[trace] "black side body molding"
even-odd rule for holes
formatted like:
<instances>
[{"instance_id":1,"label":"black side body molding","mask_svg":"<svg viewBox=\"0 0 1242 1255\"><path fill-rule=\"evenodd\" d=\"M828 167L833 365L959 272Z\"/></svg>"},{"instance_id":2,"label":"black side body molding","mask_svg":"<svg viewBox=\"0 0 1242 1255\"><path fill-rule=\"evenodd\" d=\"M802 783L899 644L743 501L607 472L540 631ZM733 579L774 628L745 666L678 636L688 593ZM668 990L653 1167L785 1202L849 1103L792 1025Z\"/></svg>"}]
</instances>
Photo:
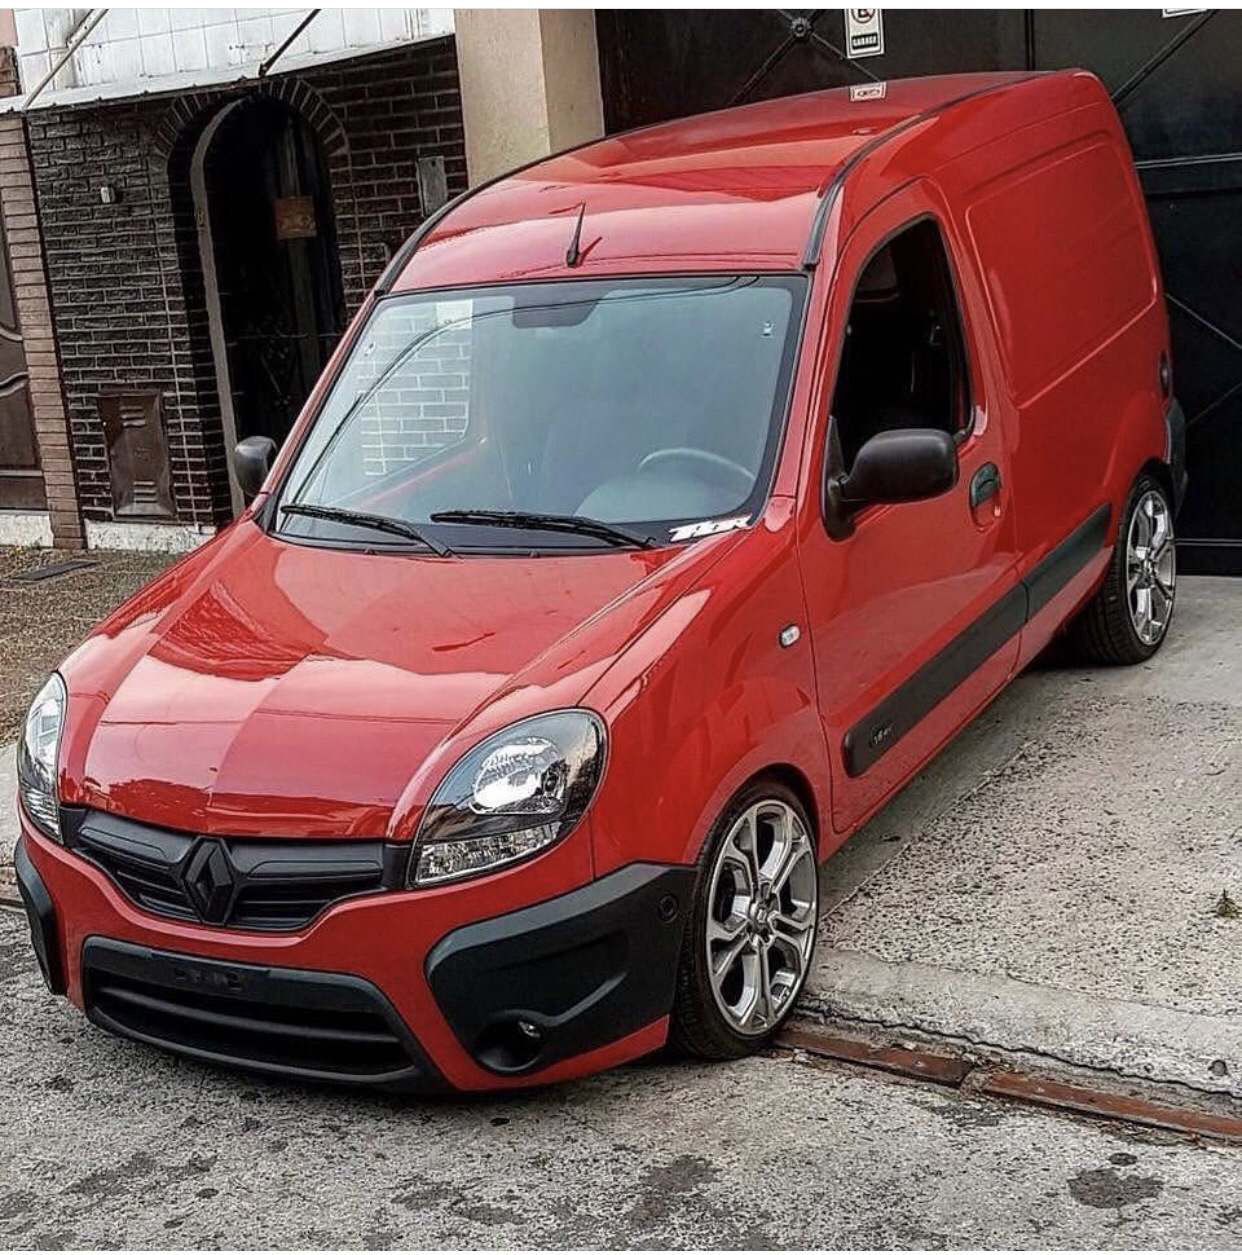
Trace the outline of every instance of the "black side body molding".
<instances>
[{"instance_id":1,"label":"black side body molding","mask_svg":"<svg viewBox=\"0 0 1242 1255\"><path fill-rule=\"evenodd\" d=\"M1026 620L1027 591L1021 581L863 718L847 731L842 745L846 773L852 778L864 773L1021 628Z\"/></svg>"},{"instance_id":2,"label":"black side body molding","mask_svg":"<svg viewBox=\"0 0 1242 1255\"><path fill-rule=\"evenodd\" d=\"M1028 591L1027 619L1032 618L1048 604L1075 575L1104 547L1111 513L1111 505L1104 503L1036 565L1022 580Z\"/></svg>"},{"instance_id":3,"label":"black side body molding","mask_svg":"<svg viewBox=\"0 0 1242 1255\"><path fill-rule=\"evenodd\" d=\"M428 955L425 972L436 1002L463 1048L482 1066L498 1074L523 1074L613 1042L654 1022L671 1011L678 957L695 878L695 868L636 862L579 889L499 917L461 927L446 935Z\"/></svg>"},{"instance_id":4,"label":"black side body molding","mask_svg":"<svg viewBox=\"0 0 1242 1255\"><path fill-rule=\"evenodd\" d=\"M845 770L851 778L863 774L1039 612L1105 545L1112 506L1104 502L1020 581L881 702L846 732L842 747Z\"/></svg>"}]
</instances>

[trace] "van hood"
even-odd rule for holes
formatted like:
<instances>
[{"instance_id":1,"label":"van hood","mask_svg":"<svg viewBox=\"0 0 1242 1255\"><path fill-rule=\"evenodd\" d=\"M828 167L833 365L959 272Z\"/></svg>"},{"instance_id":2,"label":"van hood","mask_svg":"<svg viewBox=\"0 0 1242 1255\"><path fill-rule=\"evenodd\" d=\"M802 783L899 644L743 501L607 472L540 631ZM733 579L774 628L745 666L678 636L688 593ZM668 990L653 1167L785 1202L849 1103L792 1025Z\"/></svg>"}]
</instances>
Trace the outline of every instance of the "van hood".
<instances>
[{"instance_id":1,"label":"van hood","mask_svg":"<svg viewBox=\"0 0 1242 1255\"><path fill-rule=\"evenodd\" d=\"M443 560L420 554L368 554L278 541L246 521L167 573L105 622L62 668L71 696L60 778L63 800L182 830L242 836L373 837L386 834L395 803L417 769L444 738L503 696L506 718L576 703L640 629L697 576L718 546L551 556L472 556Z\"/></svg>"}]
</instances>

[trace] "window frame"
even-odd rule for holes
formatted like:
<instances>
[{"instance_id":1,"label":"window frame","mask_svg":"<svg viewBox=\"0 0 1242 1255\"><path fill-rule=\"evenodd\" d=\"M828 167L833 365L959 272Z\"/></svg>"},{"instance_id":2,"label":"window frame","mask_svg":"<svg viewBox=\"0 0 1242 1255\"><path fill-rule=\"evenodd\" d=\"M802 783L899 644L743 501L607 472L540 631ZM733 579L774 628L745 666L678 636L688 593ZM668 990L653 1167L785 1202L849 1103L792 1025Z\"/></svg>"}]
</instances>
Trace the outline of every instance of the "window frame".
<instances>
[{"instance_id":1,"label":"window frame","mask_svg":"<svg viewBox=\"0 0 1242 1255\"><path fill-rule=\"evenodd\" d=\"M926 209L905 220L881 236L867 252L852 278L846 310L847 320L857 298L859 284L871 261L893 241L924 222L932 222L940 241L947 277L947 291L954 304L957 331L953 352L958 377L963 385L961 403L965 411L965 424L951 435L959 449L972 436L976 425L975 399L977 391L972 358L968 342L969 333L958 266L941 216L932 209ZM845 348L844 328L837 338L832 373L832 389L827 402L824 447L823 474L821 478L821 518L827 528L832 516L827 490L830 480L847 473L841 450L838 421L833 408L835 402Z\"/></svg>"},{"instance_id":2,"label":"window frame","mask_svg":"<svg viewBox=\"0 0 1242 1255\"><path fill-rule=\"evenodd\" d=\"M388 303L545 285L649 283L656 284L734 279L776 280L789 289L791 297L790 321L770 418L771 429L752 495L736 512L745 515L747 528L754 526L769 501L785 449L798 374L803 357L812 287L809 276L800 270L743 268L732 270L661 271L534 279L505 279L461 285L442 284L373 294L348 336L342 338L335 366L319 380L320 393L313 408L294 428L289 442L281 449L279 473L252 519L273 539L312 547L367 552L398 551L402 545L318 535L296 534L280 529L279 505L288 490L290 478L341 377L376 316ZM533 552L563 556L599 554L601 546L585 543L551 544L546 534L514 531L512 543L484 545L452 545L455 555L529 556ZM660 540L661 546L676 547L695 542L698 536L670 537ZM383 478L402 473L395 470Z\"/></svg>"}]
</instances>

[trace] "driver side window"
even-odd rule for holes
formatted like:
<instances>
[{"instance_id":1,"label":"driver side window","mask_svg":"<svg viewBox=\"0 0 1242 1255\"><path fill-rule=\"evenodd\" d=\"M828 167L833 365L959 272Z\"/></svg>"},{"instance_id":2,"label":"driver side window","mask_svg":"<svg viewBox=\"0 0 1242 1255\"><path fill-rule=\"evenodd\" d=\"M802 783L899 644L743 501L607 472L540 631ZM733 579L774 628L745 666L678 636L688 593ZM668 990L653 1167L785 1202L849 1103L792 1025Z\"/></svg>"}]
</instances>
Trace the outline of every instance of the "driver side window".
<instances>
[{"instance_id":1,"label":"driver side window","mask_svg":"<svg viewBox=\"0 0 1242 1255\"><path fill-rule=\"evenodd\" d=\"M960 318L948 257L938 224L925 218L892 237L870 258L857 281L850 309L832 409L845 471L849 471L861 446L878 432L907 428L932 428L963 435L970 421L968 374Z\"/></svg>"}]
</instances>

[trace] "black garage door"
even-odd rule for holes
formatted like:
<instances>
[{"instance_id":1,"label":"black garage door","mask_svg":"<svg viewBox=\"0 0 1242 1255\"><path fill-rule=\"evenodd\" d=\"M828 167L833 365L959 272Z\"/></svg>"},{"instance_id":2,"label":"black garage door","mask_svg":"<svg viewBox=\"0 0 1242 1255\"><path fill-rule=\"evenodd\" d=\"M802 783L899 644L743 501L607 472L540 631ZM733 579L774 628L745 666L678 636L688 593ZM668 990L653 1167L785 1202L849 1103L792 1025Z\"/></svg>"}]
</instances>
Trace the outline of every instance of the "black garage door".
<instances>
[{"instance_id":1,"label":"black garage door","mask_svg":"<svg viewBox=\"0 0 1242 1255\"><path fill-rule=\"evenodd\" d=\"M610 131L768 97L877 79L966 70L1085 67L1098 74L1114 95L1144 184L1164 271L1172 329L1177 391L1188 415L1191 488L1180 522L1182 570L1242 574L1242 12L1192 11L1165 18L1160 11L883 11L885 54L849 62L843 55L845 11L599 10L597 16L606 125Z\"/></svg>"}]
</instances>

